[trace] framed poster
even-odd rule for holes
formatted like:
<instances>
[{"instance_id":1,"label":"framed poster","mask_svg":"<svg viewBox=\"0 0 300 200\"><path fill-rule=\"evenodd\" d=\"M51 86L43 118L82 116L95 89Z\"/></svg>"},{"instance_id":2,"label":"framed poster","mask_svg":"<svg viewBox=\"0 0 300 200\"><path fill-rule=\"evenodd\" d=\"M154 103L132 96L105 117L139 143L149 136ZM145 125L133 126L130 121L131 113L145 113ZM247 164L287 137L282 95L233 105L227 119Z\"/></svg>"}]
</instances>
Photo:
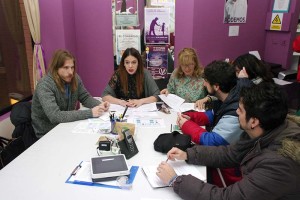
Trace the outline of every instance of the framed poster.
<instances>
[{"instance_id":1,"label":"framed poster","mask_svg":"<svg viewBox=\"0 0 300 200\"><path fill-rule=\"evenodd\" d=\"M248 4L247 0L225 0L224 11L224 23L246 23L247 12L247 8Z\"/></svg>"},{"instance_id":2,"label":"framed poster","mask_svg":"<svg viewBox=\"0 0 300 200\"><path fill-rule=\"evenodd\" d=\"M116 26L137 26L139 25L138 14L138 1L136 0L115 0L115 14Z\"/></svg>"},{"instance_id":3,"label":"framed poster","mask_svg":"<svg viewBox=\"0 0 300 200\"><path fill-rule=\"evenodd\" d=\"M283 13L285 12L289 12L290 2L290 0L274 0L273 11L271 12L279 12Z\"/></svg>"},{"instance_id":4,"label":"framed poster","mask_svg":"<svg viewBox=\"0 0 300 200\"><path fill-rule=\"evenodd\" d=\"M116 61L119 66L122 55L127 48L132 48L132 47L136 49L141 53L141 49L140 30L138 29L134 30L116 30Z\"/></svg>"},{"instance_id":5,"label":"framed poster","mask_svg":"<svg viewBox=\"0 0 300 200\"><path fill-rule=\"evenodd\" d=\"M163 79L167 78L168 62L168 48L166 45L162 45L156 46L152 45L154 46L147 46L146 49L146 54L147 68L150 72L153 78L156 79Z\"/></svg>"},{"instance_id":6,"label":"framed poster","mask_svg":"<svg viewBox=\"0 0 300 200\"><path fill-rule=\"evenodd\" d=\"M144 27L145 43L148 44L169 44L170 40L169 23L170 25L170 9L168 8L145 8L145 22Z\"/></svg>"}]
</instances>

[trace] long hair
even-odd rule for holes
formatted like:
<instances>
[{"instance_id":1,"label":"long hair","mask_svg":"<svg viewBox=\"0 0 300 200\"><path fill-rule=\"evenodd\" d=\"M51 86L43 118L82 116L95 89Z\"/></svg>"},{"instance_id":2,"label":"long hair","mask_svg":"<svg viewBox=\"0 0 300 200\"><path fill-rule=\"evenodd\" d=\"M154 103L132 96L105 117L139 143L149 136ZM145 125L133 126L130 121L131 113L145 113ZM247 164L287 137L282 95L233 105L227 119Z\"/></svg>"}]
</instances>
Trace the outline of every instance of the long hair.
<instances>
[{"instance_id":1,"label":"long hair","mask_svg":"<svg viewBox=\"0 0 300 200\"><path fill-rule=\"evenodd\" d=\"M233 66L241 70L244 66L245 68L250 80L258 78L260 78L264 80L262 81L273 82L272 76L271 74L266 67L266 65L261 61L254 56L254 55L247 53L236 58L233 63Z\"/></svg>"},{"instance_id":2,"label":"long hair","mask_svg":"<svg viewBox=\"0 0 300 200\"><path fill-rule=\"evenodd\" d=\"M69 51L61 49L55 51L50 62L48 72L51 73L52 76L57 86L61 92L65 92L64 84L65 84L63 80L60 77L58 73L59 68L63 67L65 62L65 61L70 59L73 60L74 64L74 70L73 77L70 84L72 92L73 92L77 89L78 85L76 77L76 62L75 58Z\"/></svg>"},{"instance_id":3,"label":"long hair","mask_svg":"<svg viewBox=\"0 0 300 200\"><path fill-rule=\"evenodd\" d=\"M192 76L195 77L201 77L203 72L203 67L200 63L195 49L191 48L184 48L179 52L178 57L179 65L175 74L175 75L177 78L181 78L185 76L185 75L181 67L181 66L186 65L194 64L194 70Z\"/></svg>"},{"instance_id":4,"label":"long hair","mask_svg":"<svg viewBox=\"0 0 300 200\"><path fill-rule=\"evenodd\" d=\"M124 93L126 96L128 93L128 73L126 70L124 63L125 60L128 56L132 56L136 58L138 62L138 65L137 70L135 74L136 82L136 92L138 97L142 97L141 96L143 92L144 78L144 68L141 55L135 48L127 48L124 52L122 56L118 70L119 71L120 79L121 86Z\"/></svg>"}]
</instances>

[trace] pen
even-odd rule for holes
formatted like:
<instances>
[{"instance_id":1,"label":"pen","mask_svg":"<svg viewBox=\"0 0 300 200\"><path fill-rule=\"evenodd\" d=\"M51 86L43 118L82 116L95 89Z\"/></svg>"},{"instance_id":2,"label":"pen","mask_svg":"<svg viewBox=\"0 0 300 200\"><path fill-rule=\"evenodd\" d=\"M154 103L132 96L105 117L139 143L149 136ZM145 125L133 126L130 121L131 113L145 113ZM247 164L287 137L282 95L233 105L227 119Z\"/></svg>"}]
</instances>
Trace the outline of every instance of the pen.
<instances>
[{"instance_id":1,"label":"pen","mask_svg":"<svg viewBox=\"0 0 300 200\"><path fill-rule=\"evenodd\" d=\"M166 161L164 162L168 162L169 158L169 156Z\"/></svg>"},{"instance_id":2,"label":"pen","mask_svg":"<svg viewBox=\"0 0 300 200\"><path fill-rule=\"evenodd\" d=\"M77 165L79 166L75 166L77 167L72 171L71 176L74 175L76 175L77 171L81 168L81 165Z\"/></svg>"},{"instance_id":3,"label":"pen","mask_svg":"<svg viewBox=\"0 0 300 200\"><path fill-rule=\"evenodd\" d=\"M121 120L123 120L123 118L124 118L128 108L128 107L127 105L122 115L122 119Z\"/></svg>"},{"instance_id":4,"label":"pen","mask_svg":"<svg viewBox=\"0 0 300 200\"><path fill-rule=\"evenodd\" d=\"M172 132L172 125L171 123L170 132Z\"/></svg>"}]
</instances>

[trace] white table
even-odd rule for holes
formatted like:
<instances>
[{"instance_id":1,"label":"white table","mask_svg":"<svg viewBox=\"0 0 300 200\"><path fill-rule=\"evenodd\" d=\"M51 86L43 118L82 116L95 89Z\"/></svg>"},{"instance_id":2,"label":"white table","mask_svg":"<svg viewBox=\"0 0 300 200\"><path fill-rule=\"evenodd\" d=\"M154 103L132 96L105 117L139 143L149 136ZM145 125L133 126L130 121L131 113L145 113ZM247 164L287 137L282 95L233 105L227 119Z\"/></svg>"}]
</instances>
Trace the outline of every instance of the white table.
<instances>
[{"instance_id":1,"label":"white table","mask_svg":"<svg viewBox=\"0 0 300 200\"><path fill-rule=\"evenodd\" d=\"M131 190L114 189L70 184L64 183L76 165L83 161L88 161L92 156L97 156L96 147L96 143L100 134L73 134L72 129L80 122L64 123L60 124L48 133L13 161L0 171L0 188L1 200L46 200L71 199L69 200L98 199L107 199L111 200L116 199L180 199L174 192L172 188L164 188L154 189L151 187L142 171L141 167L147 165L153 165L165 160L167 155L154 151L153 143L159 134L163 133L170 132L170 124L176 122L176 113L169 115L159 112L159 116L163 117L165 121L166 127L162 128L139 128L136 137L136 143L140 152L132 158L128 160L128 165L136 165L140 166L136 176ZM206 176L206 167L198 167L201 173Z\"/></svg>"}]
</instances>

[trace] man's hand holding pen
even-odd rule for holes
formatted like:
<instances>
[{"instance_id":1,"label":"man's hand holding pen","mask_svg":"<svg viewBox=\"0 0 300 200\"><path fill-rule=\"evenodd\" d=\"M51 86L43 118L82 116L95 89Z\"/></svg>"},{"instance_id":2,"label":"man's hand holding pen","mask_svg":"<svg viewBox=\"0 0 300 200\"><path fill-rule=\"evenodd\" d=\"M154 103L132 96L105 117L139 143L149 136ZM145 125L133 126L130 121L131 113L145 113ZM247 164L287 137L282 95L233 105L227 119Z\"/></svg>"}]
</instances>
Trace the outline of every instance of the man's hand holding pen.
<instances>
[{"instance_id":1,"label":"man's hand holding pen","mask_svg":"<svg viewBox=\"0 0 300 200\"><path fill-rule=\"evenodd\" d=\"M160 163L157 169L156 175L166 184L167 184L170 186L172 186L177 177L177 175L175 171L172 166L171 166L167 163L169 159L170 160L175 161L175 159L180 160L187 160L187 153L175 147L173 147L167 154L167 160Z\"/></svg>"}]
</instances>

